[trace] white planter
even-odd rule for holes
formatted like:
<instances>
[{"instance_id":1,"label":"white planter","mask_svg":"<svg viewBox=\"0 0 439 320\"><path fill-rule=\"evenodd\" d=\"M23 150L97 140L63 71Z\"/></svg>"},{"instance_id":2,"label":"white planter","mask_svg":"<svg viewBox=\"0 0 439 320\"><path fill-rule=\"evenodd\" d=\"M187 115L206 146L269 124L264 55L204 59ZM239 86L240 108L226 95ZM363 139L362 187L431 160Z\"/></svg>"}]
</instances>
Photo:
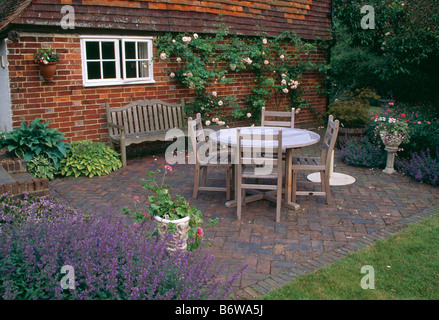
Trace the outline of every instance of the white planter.
<instances>
[{"instance_id":1,"label":"white planter","mask_svg":"<svg viewBox=\"0 0 439 320\"><path fill-rule=\"evenodd\" d=\"M189 216L176 220L170 220L155 216L154 217L158 226L158 232L160 239L165 238L168 234L169 223L172 223L176 225L176 230L173 234L173 238L170 242L168 249L170 251L174 251L178 249L185 250L187 249L187 242L189 226L189 222L190 218Z\"/></svg>"}]
</instances>

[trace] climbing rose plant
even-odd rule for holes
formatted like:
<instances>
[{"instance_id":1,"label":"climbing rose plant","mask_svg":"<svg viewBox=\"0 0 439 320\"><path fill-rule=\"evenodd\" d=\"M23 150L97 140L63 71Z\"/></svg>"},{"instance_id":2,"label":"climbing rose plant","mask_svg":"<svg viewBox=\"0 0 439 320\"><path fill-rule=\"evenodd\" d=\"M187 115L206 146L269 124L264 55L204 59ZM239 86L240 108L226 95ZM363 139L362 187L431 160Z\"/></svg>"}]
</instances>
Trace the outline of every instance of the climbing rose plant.
<instances>
[{"instance_id":1,"label":"climbing rose plant","mask_svg":"<svg viewBox=\"0 0 439 320\"><path fill-rule=\"evenodd\" d=\"M226 116L224 111L227 106L233 109L233 117L238 118L259 118L262 109L273 97L278 111L284 97L288 96L289 104L287 109L294 107L299 110L310 105L304 97L307 93L302 83L304 73L321 68L311 58L313 52L317 51L317 46L311 43L305 42L291 32L285 32L276 37L244 37L235 35L229 36L227 27L219 23L217 32L213 35L203 35L184 33L177 34L169 33L155 39L155 45L157 49L155 59L159 61L169 62L171 67L168 73L169 77L195 92L195 101L187 106L188 113L201 113L203 119L209 123L225 124ZM244 99L245 105L240 105L234 95L219 96L215 89L216 85L231 84L234 80L234 74L241 72L251 72L254 76L254 84L250 94Z\"/></svg>"}]
</instances>

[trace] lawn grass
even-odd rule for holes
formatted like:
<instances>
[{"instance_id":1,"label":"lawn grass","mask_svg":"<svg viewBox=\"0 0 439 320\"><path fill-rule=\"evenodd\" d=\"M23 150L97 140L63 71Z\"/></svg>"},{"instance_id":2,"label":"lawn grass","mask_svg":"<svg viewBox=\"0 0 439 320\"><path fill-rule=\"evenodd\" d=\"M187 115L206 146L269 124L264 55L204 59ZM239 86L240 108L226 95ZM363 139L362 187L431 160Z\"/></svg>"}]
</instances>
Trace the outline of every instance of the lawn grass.
<instances>
[{"instance_id":1,"label":"lawn grass","mask_svg":"<svg viewBox=\"0 0 439 320\"><path fill-rule=\"evenodd\" d=\"M313 273L301 276L282 287L271 292L262 298L266 300L393 300L418 300L439 299L439 213L427 219L412 225L402 231L387 239L379 240L375 244L360 251L348 255L332 265L319 269ZM372 273L361 273L361 268L366 265L374 267L375 289L362 289L361 284L362 278Z\"/></svg>"}]
</instances>

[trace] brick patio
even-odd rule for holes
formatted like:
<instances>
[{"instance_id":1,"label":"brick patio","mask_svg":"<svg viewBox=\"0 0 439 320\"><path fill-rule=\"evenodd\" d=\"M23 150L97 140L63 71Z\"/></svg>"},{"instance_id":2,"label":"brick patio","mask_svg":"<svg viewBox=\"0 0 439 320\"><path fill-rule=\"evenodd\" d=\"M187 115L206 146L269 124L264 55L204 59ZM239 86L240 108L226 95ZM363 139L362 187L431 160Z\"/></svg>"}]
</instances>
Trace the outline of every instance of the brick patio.
<instances>
[{"instance_id":1,"label":"brick patio","mask_svg":"<svg viewBox=\"0 0 439 320\"><path fill-rule=\"evenodd\" d=\"M353 185L331 187L334 197L333 205L327 206L323 197L297 197L301 207L298 211L282 210L281 222L275 223L275 205L264 200L252 203L243 208L242 221L236 221L235 209L225 207L225 193L217 192L200 192L198 199L192 199L194 165L175 164L167 182L173 186L172 194L179 193L201 210L206 218L220 218L215 230L207 225L204 233L213 246L209 249L214 255L218 264L225 263L227 272L235 271L246 262L248 268L236 284L232 299L247 299L258 296L289 281L298 275L313 271L320 267L331 263L352 252L374 243L378 239L388 237L411 223L438 212L439 208L439 189L431 186L419 183L410 178L397 173L392 175L384 174L380 170L347 166L338 159L339 150L336 150L335 171L353 176L357 180ZM122 206L132 206L133 196L138 196L144 200L146 194L142 187L141 179L145 177L145 171L163 167L166 163L164 154L133 159L129 159L127 167L105 176L90 178L69 178L57 179L50 182L51 196L68 201L72 205L89 214L97 214L107 207L111 207L115 215L120 214ZM321 145L304 148L299 152L309 155L315 154ZM214 174L221 178L221 170Z\"/></svg>"}]
</instances>

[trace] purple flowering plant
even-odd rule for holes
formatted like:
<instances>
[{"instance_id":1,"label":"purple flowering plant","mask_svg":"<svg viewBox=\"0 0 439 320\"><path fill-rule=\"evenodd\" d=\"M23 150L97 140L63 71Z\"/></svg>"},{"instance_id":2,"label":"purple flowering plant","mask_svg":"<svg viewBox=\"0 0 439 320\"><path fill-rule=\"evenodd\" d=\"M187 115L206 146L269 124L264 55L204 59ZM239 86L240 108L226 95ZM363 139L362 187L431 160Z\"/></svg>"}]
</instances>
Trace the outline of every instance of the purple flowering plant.
<instances>
[{"instance_id":1,"label":"purple flowering plant","mask_svg":"<svg viewBox=\"0 0 439 320\"><path fill-rule=\"evenodd\" d=\"M86 300L183 299L223 299L229 295L233 284L245 269L245 265L226 278L221 267L213 270L214 256L204 251L189 252L180 250L169 254L166 248L168 239L158 241L145 235L141 229L126 224L126 220L113 216L110 211L104 212L102 216L87 216L53 199L45 198L33 198L26 196L22 199L13 199L8 194L0 196L0 299L9 300L35 299L42 300ZM73 267L74 273L73 288L64 289L61 285L64 275L60 270L67 265Z\"/></svg>"}]
</instances>

